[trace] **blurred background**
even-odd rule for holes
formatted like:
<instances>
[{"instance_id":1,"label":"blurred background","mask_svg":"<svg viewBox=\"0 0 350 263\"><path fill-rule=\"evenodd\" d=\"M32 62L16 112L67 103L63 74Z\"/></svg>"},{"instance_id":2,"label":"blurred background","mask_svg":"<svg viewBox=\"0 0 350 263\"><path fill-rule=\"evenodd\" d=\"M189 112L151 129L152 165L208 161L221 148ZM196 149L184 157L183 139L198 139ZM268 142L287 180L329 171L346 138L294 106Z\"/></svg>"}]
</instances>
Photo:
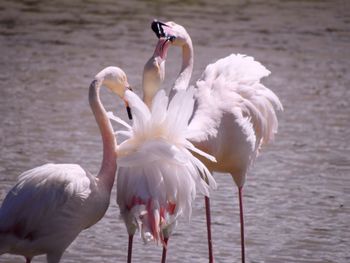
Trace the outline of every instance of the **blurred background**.
<instances>
[{"instance_id":1,"label":"blurred background","mask_svg":"<svg viewBox=\"0 0 350 263\"><path fill-rule=\"evenodd\" d=\"M87 100L88 87L97 72L106 66L115 65L124 69L135 91L140 95L143 65L152 54L157 40L150 28L153 19L172 20L184 26L193 39L195 59L193 82L199 77L206 65L232 53L252 55L273 73L262 82L279 96L286 110L279 115L280 127L274 143L264 149L249 174L245 188L246 250L247 262L342 262L350 262L350 117L350 2L345 0L324 1L320 0L260 0L225 0L111 1L104 0L78 1L2 0L0 4L0 200L1 202L21 172L48 162L65 163L78 163L93 173L98 171L102 157L100 135ZM110 207L105 217L96 225L81 233L64 254L62 262L126 262L127 232L116 205L114 189ZM213 237L216 263L240 262L239 216L237 191L230 176L215 174L219 189L212 194ZM196 196L191 223L181 219L175 234L169 241L168 262L208 262L203 196ZM135 238L133 262L160 262L161 247L153 244L143 245L141 238ZM165 87L169 90L181 66L181 51L171 47L168 55ZM112 110L122 118L127 119L122 102L108 91L102 90L102 100L108 110ZM2 255L0 262L24 262L23 258L11 255ZM45 262L45 257L35 257L34 262Z\"/></svg>"}]
</instances>

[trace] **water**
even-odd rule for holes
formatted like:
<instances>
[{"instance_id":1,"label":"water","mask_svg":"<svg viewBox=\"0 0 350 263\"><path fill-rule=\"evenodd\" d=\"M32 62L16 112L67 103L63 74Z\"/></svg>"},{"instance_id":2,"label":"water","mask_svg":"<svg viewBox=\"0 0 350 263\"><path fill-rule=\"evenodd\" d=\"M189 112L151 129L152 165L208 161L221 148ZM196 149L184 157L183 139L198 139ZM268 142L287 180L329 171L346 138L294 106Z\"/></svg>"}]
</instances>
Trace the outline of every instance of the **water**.
<instances>
[{"instance_id":1,"label":"water","mask_svg":"<svg viewBox=\"0 0 350 263\"><path fill-rule=\"evenodd\" d=\"M0 200L2 200L21 172L47 162L78 163L92 172L97 172L101 159L101 144L98 131L87 102L87 88L94 75L105 66L114 65L122 67L128 74L130 82L139 93L143 65L152 53L156 40L148 25L153 18L175 21L185 26L192 37L195 48L195 64L194 79L199 76L205 65L231 53L251 54L273 72L264 82L281 98L285 111L279 115L280 127L276 141L265 149L250 172L245 189L247 262L350 262L350 156L350 101L350 52L350 4L345 1L203 1L46 1L33 0L29 1L1 1L0 6L0 114ZM113 191L110 207L105 217L96 225L81 233L64 254L62 262L126 262L127 236L125 227L119 218ZM229 176L217 174L218 190L212 194L213 234L216 263L240 262L239 227L237 192ZM168 262L207 262L207 248L203 199L199 195L195 201L191 223L181 221L169 244ZM133 262L156 262L160 260L161 247L152 245L144 246L139 238L135 238ZM180 66L180 50L171 49L169 54L167 68L167 88L172 83ZM108 109L117 111L122 118L127 119L122 105L114 95L104 91L101 98ZM0 262L23 262L23 257L2 255ZM37 257L34 262L45 262L45 257Z\"/></svg>"}]
</instances>

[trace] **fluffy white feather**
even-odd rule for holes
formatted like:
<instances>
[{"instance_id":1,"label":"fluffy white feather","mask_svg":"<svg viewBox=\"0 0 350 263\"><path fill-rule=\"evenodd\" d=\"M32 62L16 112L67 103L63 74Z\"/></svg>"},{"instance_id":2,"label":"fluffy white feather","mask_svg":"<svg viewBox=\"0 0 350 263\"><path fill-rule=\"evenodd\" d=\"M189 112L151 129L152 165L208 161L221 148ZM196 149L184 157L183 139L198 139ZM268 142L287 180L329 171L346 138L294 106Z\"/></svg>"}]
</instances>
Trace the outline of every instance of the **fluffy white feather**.
<instances>
[{"instance_id":1,"label":"fluffy white feather","mask_svg":"<svg viewBox=\"0 0 350 263\"><path fill-rule=\"evenodd\" d=\"M137 228L145 241L155 240L163 242L164 237L170 234L178 218L183 215L189 218L191 214L191 205L196 195L196 190L209 197L209 189L217 187L215 181L208 170L190 151L194 151L208 159L215 161L213 157L195 148L187 139L188 124L194 108L193 88L186 91L179 91L168 104L168 98L163 90L159 91L154 98L151 111L147 107L134 93L127 91L125 97L131 107L133 115L133 124L125 134L128 138L118 146L117 152L118 156L117 161L119 169L117 176L117 202L120 208L121 215L126 224L129 234L133 234ZM110 116L114 120L121 123L118 119Z\"/></svg>"},{"instance_id":2,"label":"fluffy white feather","mask_svg":"<svg viewBox=\"0 0 350 263\"><path fill-rule=\"evenodd\" d=\"M254 60L254 58L239 54L231 54L231 55L219 60L214 63L207 66L201 77L196 83L197 91L195 95L198 102L198 109L190 125L189 129L192 133L191 140L198 141L208 140L208 137L216 137L222 116L225 112L233 114L236 118L231 121L236 121L248 135L247 137L257 150L264 143L270 142L277 131L278 123L276 116L275 110L282 110L282 105L277 96L260 82L261 78L268 76L270 73L262 64ZM251 125L247 124L248 121Z\"/></svg>"},{"instance_id":3,"label":"fluffy white feather","mask_svg":"<svg viewBox=\"0 0 350 263\"><path fill-rule=\"evenodd\" d=\"M93 176L89 174L78 165L72 164L46 164L27 171L20 175L18 181L10 191L3 202L0 211L0 253L21 251L26 254L38 254L37 247L49 250L64 249L71 243L81 230L85 229L99 220L108 206L108 202L103 205L109 196L98 198L95 196L97 187ZM98 210L86 209L87 205L100 208ZM90 197L94 201L89 201Z\"/></svg>"},{"instance_id":4,"label":"fluffy white feather","mask_svg":"<svg viewBox=\"0 0 350 263\"><path fill-rule=\"evenodd\" d=\"M186 136L196 147L214 156L218 162L212 163L198 156L211 172L217 172L230 173L239 189L242 259L244 263L244 228L242 194L242 190L248 170L256 157L262 145L269 142L277 131L278 124L275 111L283 109L278 97L259 82L262 78L269 75L269 71L252 57L233 54L207 66L201 77L196 83L197 91L195 95L196 101L196 107ZM172 45L182 47L182 65L181 70L170 93L172 95L182 90L186 90L191 77L193 66L193 48L191 38L183 27L173 22L164 22L154 21L152 27L157 36L171 39ZM212 245L209 241L209 261L213 261ZM207 225L210 226L210 218L207 212ZM206 200L206 209L209 210L209 200ZM208 237L211 230L208 226Z\"/></svg>"},{"instance_id":5,"label":"fluffy white feather","mask_svg":"<svg viewBox=\"0 0 350 263\"><path fill-rule=\"evenodd\" d=\"M196 89L195 98L197 107L187 131L187 138L197 147L210 153L217 159L217 163L210 164L203 160L211 171L230 172L239 186L244 184L245 176L248 168L256 157L261 146L272 140L278 128L278 123L275 111L283 109L278 97L261 83L261 79L271 73L261 64L250 57L238 54L230 55L207 66L201 77L196 83Z\"/></svg>"}]
</instances>

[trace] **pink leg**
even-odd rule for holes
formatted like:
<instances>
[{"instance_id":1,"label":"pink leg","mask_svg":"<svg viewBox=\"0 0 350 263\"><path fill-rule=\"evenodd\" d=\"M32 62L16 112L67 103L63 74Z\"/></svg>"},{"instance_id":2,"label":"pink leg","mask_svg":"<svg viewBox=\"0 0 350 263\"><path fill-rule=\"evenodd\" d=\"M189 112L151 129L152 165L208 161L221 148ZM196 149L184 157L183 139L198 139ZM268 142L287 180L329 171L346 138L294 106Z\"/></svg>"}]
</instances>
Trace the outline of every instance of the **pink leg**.
<instances>
[{"instance_id":1,"label":"pink leg","mask_svg":"<svg viewBox=\"0 0 350 263\"><path fill-rule=\"evenodd\" d=\"M239 197L239 202L240 214L240 218L241 236L241 255L242 263L245 263L245 250L244 233L244 223L243 206L243 202L242 197L243 199L243 192L242 194L243 187L239 187L238 189Z\"/></svg>"},{"instance_id":2,"label":"pink leg","mask_svg":"<svg viewBox=\"0 0 350 263\"><path fill-rule=\"evenodd\" d=\"M210 201L209 197L205 197L205 205L206 211L207 229L208 245L209 259L209 263L213 263L214 261L212 245L211 228L211 222L210 205Z\"/></svg>"},{"instance_id":3,"label":"pink leg","mask_svg":"<svg viewBox=\"0 0 350 263\"><path fill-rule=\"evenodd\" d=\"M26 258L26 263L30 263L31 262L31 258L26 257L25 260Z\"/></svg>"},{"instance_id":4,"label":"pink leg","mask_svg":"<svg viewBox=\"0 0 350 263\"><path fill-rule=\"evenodd\" d=\"M128 252L127 263L131 263L132 252L133 236L134 235L129 235L128 250Z\"/></svg>"},{"instance_id":5,"label":"pink leg","mask_svg":"<svg viewBox=\"0 0 350 263\"><path fill-rule=\"evenodd\" d=\"M165 247L164 245L163 247L162 258L161 263L165 263L166 261L167 246L168 242L168 238L164 238Z\"/></svg>"}]
</instances>

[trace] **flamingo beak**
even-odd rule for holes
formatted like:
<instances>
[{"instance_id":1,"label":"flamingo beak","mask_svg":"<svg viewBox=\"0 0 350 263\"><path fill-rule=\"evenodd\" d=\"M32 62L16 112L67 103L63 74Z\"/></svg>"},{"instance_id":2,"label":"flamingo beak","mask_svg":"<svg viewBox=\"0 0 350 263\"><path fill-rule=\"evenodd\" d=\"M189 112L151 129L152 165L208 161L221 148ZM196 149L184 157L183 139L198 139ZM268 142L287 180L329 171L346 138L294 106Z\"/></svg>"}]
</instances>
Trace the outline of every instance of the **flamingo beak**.
<instances>
[{"instance_id":1,"label":"flamingo beak","mask_svg":"<svg viewBox=\"0 0 350 263\"><path fill-rule=\"evenodd\" d=\"M151 27L153 31L156 35L158 38L165 37L165 33L162 26L167 26L166 24L155 19L155 21L154 19L151 25Z\"/></svg>"},{"instance_id":2,"label":"flamingo beak","mask_svg":"<svg viewBox=\"0 0 350 263\"><path fill-rule=\"evenodd\" d=\"M153 31L159 39L160 38L166 38L167 41L171 41L171 42L175 40L177 38L169 33L169 31L171 31L170 27L166 24L160 21L156 20L154 20L151 25L151 27Z\"/></svg>"},{"instance_id":3,"label":"flamingo beak","mask_svg":"<svg viewBox=\"0 0 350 263\"><path fill-rule=\"evenodd\" d=\"M132 114L131 109L127 100L124 99L124 101L127 112L129 120L132 120ZM128 90L133 91L131 87L127 87Z\"/></svg>"},{"instance_id":4,"label":"flamingo beak","mask_svg":"<svg viewBox=\"0 0 350 263\"><path fill-rule=\"evenodd\" d=\"M169 39L161 37L158 42L157 45L156 49L155 54L161 57L163 60L166 59L168 49L170 44Z\"/></svg>"}]
</instances>

